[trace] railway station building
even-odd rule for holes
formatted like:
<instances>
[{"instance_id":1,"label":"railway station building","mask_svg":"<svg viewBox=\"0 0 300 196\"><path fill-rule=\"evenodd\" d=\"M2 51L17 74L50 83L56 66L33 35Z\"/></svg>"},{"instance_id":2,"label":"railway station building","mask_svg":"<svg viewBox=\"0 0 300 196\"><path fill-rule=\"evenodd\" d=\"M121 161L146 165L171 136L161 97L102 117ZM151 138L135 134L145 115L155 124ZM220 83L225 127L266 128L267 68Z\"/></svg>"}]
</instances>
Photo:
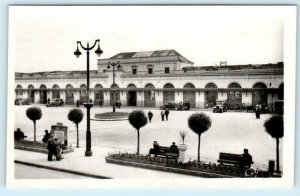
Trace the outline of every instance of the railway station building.
<instances>
[{"instance_id":1,"label":"railway station building","mask_svg":"<svg viewBox=\"0 0 300 196\"><path fill-rule=\"evenodd\" d=\"M96 106L100 103L107 106L113 104L113 100L120 100L123 106L158 107L171 101L182 102L189 102L192 108L201 108L214 106L216 100L226 100L229 108L233 108L237 105L245 104L248 105L265 104L272 108L275 101L284 99L284 63L280 62L265 64L223 65L204 66L196 65L192 62L174 50L156 50L158 51L134 52L128 52L120 53L106 59L98 59L97 62L98 69L90 71L90 97ZM32 103L45 104L48 99L61 98L65 104L75 104L78 99L83 102L87 101L86 71L53 71L49 72L15 73L15 88L16 98L26 98L30 99ZM108 67L108 62L115 63L119 63L121 67L115 69L115 83L113 86L113 69Z\"/></svg>"}]
</instances>

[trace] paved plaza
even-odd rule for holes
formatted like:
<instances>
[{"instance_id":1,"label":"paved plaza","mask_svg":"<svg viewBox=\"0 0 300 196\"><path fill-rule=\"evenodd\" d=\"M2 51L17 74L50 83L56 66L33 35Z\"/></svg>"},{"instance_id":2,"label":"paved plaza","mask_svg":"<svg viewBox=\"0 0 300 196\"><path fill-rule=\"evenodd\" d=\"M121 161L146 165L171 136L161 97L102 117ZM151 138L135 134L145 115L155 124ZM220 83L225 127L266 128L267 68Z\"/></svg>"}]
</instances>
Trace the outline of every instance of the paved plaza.
<instances>
[{"instance_id":1,"label":"paved plaza","mask_svg":"<svg viewBox=\"0 0 300 196\"><path fill-rule=\"evenodd\" d=\"M261 115L261 119L256 119L254 113L237 112L231 111L223 113L214 113L210 110L205 110L204 112L212 118L212 125L210 129L201 136L200 159L207 162L217 162L219 152L224 152L241 154L244 148L248 148L250 153L253 157L254 163L253 167L267 168L268 160L275 160L275 140L270 137L264 130L263 123L271 115L267 114ZM198 140L197 135L188 128L187 119L193 112L199 112L198 110L186 111L171 111L169 117L169 121L161 121L160 110L156 108L131 108L127 107L116 110L129 112L135 109L142 109L147 113L150 109L154 115L152 122L141 128L140 135L140 150L141 154L147 154L152 146L154 139L162 146L170 146L173 141L180 143L179 131L189 131L185 143L189 146L186 155L187 160L195 160L197 155L197 150ZM136 130L126 121L91 121L92 143L92 147L108 149L107 152L136 152L137 138ZM56 107L49 108L44 106L40 106L43 114L41 120L37 121L37 140L41 142L45 129L51 130L51 125L61 122L68 127L70 144L76 145L76 129L74 124L67 119L67 115L72 106ZM33 122L26 117L26 109L30 106L15 106L15 129L20 128L28 136L26 140L33 140ZM85 148L86 118L79 125L80 148ZM94 107L91 111L91 118L96 113L112 111L112 107ZM280 161L282 164L282 144L280 141ZM86 115L86 109L81 105L84 114Z\"/></svg>"}]
</instances>

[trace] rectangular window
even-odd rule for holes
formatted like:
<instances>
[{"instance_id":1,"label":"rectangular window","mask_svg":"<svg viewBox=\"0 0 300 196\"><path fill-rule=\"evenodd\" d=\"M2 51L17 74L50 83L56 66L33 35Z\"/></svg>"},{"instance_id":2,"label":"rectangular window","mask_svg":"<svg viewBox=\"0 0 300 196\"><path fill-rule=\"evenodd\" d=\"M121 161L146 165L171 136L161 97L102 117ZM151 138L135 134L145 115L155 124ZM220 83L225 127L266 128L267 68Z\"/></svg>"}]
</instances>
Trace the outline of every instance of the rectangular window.
<instances>
[{"instance_id":1,"label":"rectangular window","mask_svg":"<svg viewBox=\"0 0 300 196\"><path fill-rule=\"evenodd\" d=\"M165 73L168 74L169 72L169 67L165 67Z\"/></svg>"},{"instance_id":2,"label":"rectangular window","mask_svg":"<svg viewBox=\"0 0 300 196\"><path fill-rule=\"evenodd\" d=\"M135 68L132 69L132 74L137 74L137 69Z\"/></svg>"},{"instance_id":3,"label":"rectangular window","mask_svg":"<svg viewBox=\"0 0 300 196\"><path fill-rule=\"evenodd\" d=\"M148 74L153 74L153 68L148 68Z\"/></svg>"}]
</instances>

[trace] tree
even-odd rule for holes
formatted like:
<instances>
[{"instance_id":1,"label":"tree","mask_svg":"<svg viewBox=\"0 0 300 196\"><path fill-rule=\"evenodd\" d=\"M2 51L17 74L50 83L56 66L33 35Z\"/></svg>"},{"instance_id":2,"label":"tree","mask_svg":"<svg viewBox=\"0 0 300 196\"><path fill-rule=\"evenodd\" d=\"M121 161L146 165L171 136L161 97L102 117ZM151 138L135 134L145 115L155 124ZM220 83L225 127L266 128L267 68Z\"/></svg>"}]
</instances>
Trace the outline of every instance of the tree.
<instances>
[{"instance_id":1,"label":"tree","mask_svg":"<svg viewBox=\"0 0 300 196\"><path fill-rule=\"evenodd\" d=\"M134 110L136 111L132 111L129 115L128 119L130 123L137 131L137 154L139 154L139 145L140 141L139 137L140 135L139 131L141 127L145 126L147 123L147 118L144 112L140 110Z\"/></svg>"},{"instance_id":2,"label":"tree","mask_svg":"<svg viewBox=\"0 0 300 196\"><path fill-rule=\"evenodd\" d=\"M71 109L68 114L68 119L74 123L75 123L77 131L77 148L79 148L79 137L78 124L82 121L83 117L84 116L82 111L79 109Z\"/></svg>"},{"instance_id":3,"label":"tree","mask_svg":"<svg viewBox=\"0 0 300 196\"><path fill-rule=\"evenodd\" d=\"M188 125L191 130L197 134L198 134L198 162L200 162L200 142L201 134L208 130L211 126L211 118L207 115L203 113L193 113L188 119Z\"/></svg>"},{"instance_id":4,"label":"tree","mask_svg":"<svg viewBox=\"0 0 300 196\"><path fill-rule=\"evenodd\" d=\"M276 139L276 172L279 172L279 138L281 138L284 136L283 117L284 116L278 115L273 115L267 120L266 120L264 124L265 130L271 137Z\"/></svg>"},{"instance_id":5,"label":"tree","mask_svg":"<svg viewBox=\"0 0 300 196\"><path fill-rule=\"evenodd\" d=\"M42 112L40 108L38 107L31 107L26 110L26 114L29 119L33 121L34 125L34 141L36 141L36 121L40 119L41 119L42 115Z\"/></svg>"}]
</instances>

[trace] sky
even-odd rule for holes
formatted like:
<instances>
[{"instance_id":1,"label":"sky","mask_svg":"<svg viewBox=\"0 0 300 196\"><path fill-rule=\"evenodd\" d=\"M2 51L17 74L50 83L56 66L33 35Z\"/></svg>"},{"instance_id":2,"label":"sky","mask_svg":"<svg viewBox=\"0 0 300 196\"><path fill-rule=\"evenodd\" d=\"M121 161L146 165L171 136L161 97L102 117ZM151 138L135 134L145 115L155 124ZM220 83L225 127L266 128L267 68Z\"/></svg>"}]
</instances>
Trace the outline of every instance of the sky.
<instances>
[{"instance_id":1,"label":"sky","mask_svg":"<svg viewBox=\"0 0 300 196\"><path fill-rule=\"evenodd\" d=\"M16 72L27 72L71 70L86 70L86 55L82 49L82 56L77 59L73 54L76 49L76 41L81 41L85 46L88 41L92 45L96 39L100 39L100 46L103 51L101 58L108 58L120 52L132 52L158 50L173 49L194 63L194 66L201 66L216 65L223 61L230 65L243 64L254 64L275 63L283 61L283 49L284 15L280 7L274 6L254 6L248 7L230 6L125 6L15 6L10 8L9 23L9 55L13 60L10 66L14 66ZM96 48L90 54L90 69L96 70L98 58L94 52Z\"/></svg>"}]
</instances>

